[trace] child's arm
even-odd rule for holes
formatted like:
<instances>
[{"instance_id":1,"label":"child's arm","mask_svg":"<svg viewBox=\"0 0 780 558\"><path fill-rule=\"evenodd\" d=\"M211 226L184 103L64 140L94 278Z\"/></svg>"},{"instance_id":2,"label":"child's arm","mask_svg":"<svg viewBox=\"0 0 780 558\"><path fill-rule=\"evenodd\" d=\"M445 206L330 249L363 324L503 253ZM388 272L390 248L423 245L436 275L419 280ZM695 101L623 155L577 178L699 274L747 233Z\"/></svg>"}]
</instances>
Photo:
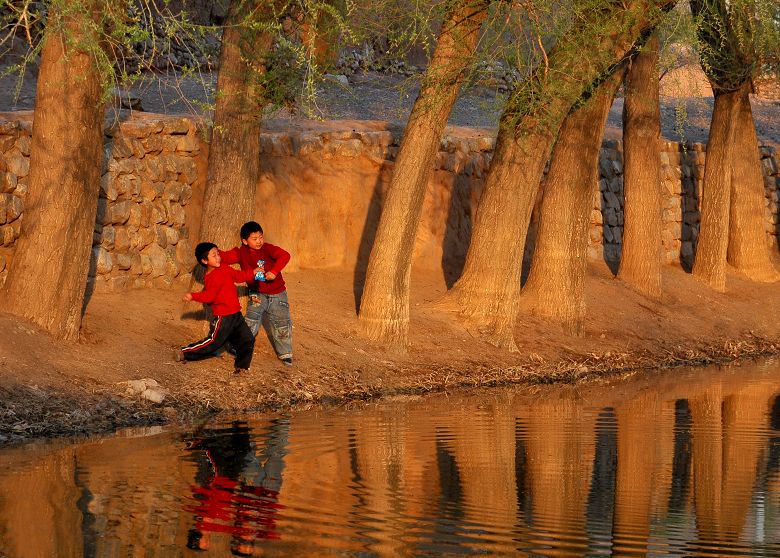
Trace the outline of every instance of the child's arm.
<instances>
[{"instance_id":1,"label":"child's arm","mask_svg":"<svg viewBox=\"0 0 780 558\"><path fill-rule=\"evenodd\" d=\"M222 260L222 264L231 265L240 263L239 252L239 248L235 248L225 251L219 250L220 255Z\"/></svg>"},{"instance_id":2,"label":"child's arm","mask_svg":"<svg viewBox=\"0 0 780 558\"><path fill-rule=\"evenodd\" d=\"M279 274L290 261L290 254L283 249L277 246L269 244L266 244L268 251L275 260L273 267L265 269L266 277L272 280ZM268 277L269 273L273 275L273 277Z\"/></svg>"},{"instance_id":3,"label":"child's arm","mask_svg":"<svg viewBox=\"0 0 780 558\"><path fill-rule=\"evenodd\" d=\"M242 283L252 281L254 281L256 272L262 269L258 268L247 270L238 270L229 266L229 270L232 279L234 283Z\"/></svg>"}]
</instances>

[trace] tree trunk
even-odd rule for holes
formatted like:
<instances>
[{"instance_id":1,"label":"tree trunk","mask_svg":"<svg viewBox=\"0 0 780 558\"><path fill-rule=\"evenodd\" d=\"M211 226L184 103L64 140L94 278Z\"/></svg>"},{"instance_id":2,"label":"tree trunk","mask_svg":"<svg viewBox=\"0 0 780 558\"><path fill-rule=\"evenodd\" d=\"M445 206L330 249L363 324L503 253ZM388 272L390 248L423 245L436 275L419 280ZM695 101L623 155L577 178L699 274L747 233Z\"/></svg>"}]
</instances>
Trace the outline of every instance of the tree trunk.
<instances>
[{"instance_id":1,"label":"tree trunk","mask_svg":"<svg viewBox=\"0 0 780 558\"><path fill-rule=\"evenodd\" d=\"M658 68L658 36L654 34L633 61L625 81L625 95L623 116L624 170L624 217L623 240L619 278L649 297L659 298L661 294L662 236L662 220L660 166L660 114Z\"/></svg>"},{"instance_id":2,"label":"tree trunk","mask_svg":"<svg viewBox=\"0 0 780 558\"><path fill-rule=\"evenodd\" d=\"M727 260L735 269L753 280L770 282L780 280L780 275L772 263L767 236L764 226L764 181L758 144L748 91L745 90L741 99L734 140L734 155L731 161L731 198Z\"/></svg>"},{"instance_id":3,"label":"tree trunk","mask_svg":"<svg viewBox=\"0 0 780 558\"><path fill-rule=\"evenodd\" d=\"M103 155L103 111L101 78L93 55L80 45L95 49L100 44L95 24L99 19L94 2L87 2L84 10L72 10L65 15L51 8L38 76L31 148L29 185L21 232L5 288L4 310L30 319L57 337L69 340L77 339L80 328L95 220Z\"/></svg>"},{"instance_id":4,"label":"tree trunk","mask_svg":"<svg viewBox=\"0 0 780 558\"><path fill-rule=\"evenodd\" d=\"M269 33L257 35L246 25L254 15L254 3L246 0L233 0L229 9L222 38L214 120L208 160L208 169L199 234L200 240L213 242L221 247L229 247L236 244L240 226L252 218L260 170L260 131L264 102L260 83L265 72L264 57L272 42Z\"/></svg>"},{"instance_id":5,"label":"tree trunk","mask_svg":"<svg viewBox=\"0 0 780 558\"><path fill-rule=\"evenodd\" d=\"M502 116L495 151L475 217L472 237L462 277L445 298L457 305L461 315L472 328L485 335L489 343L516 351L513 330L520 285L523 249L534 198L554 137L572 106L588 88L626 56L642 32L657 25L663 11L675 4L670 0L659 0L654 2L636 1L624 5L610 4L598 11L586 6L575 20L580 23L559 40L544 66L536 69L533 76L512 94Z\"/></svg>"},{"instance_id":6,"label":"tree trunk","mask_svg":"<svg viewBox=\"0 0 780 558\"><path fill-rule=\"evenodd\" d=\"M464 71L474 51L490 0L464 0L452 9L445 21L422 88L417 98L402 140L389 188L384 203L368 265L359 316L362 333L368 338L400 345L406 345L409 320L409 288L413 247L420 221L425 193L439 147L443 131L464 78Z\"/></svg>"},{"instance_id":7,"label":"tree trunk","mask_svg":"<svg viewBox=\"0 0 780 558\"><path fill-rule=\"evenodd\" d=\"M740 100L747 83L736 91L715 91L715 101L707 146L704 178L700 196L700 210L701 218L697 249L692 274L717 291L725 291L725 277L727 250L729 239L730 200L732 164L736 123L740 107Z\"/></svg>"},{"instance_id":8,"label":"tree trunk","mask_svg":"<svg viewBox=\"0 0 780 558\"><path fill-rule=\"evenodd\" d=\"M594 96L568 116L562 126L552 154L550 167L545 181L535 248L529 276L522 293L523 300L527 298L531 312L558 321L572 333L581 335L585 313L584 286L587 263L586 259L588 231L593 196L597 192L599 155L606 121L613 100L625 73L625 69L620 69L599 87Z\"/></svg>"}]
</instances>

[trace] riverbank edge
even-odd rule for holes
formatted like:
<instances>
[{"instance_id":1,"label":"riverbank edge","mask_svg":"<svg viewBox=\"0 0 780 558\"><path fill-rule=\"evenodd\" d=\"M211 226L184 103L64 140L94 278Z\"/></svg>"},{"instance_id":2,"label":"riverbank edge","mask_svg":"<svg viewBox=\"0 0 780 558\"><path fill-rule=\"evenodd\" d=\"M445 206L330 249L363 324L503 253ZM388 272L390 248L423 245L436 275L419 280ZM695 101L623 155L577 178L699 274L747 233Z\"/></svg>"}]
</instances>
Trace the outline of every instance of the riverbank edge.
<instances>
[{"instance_id":1,"label":"riverbank edge","mask_svg":"<svg viewBox=\"0 0 780 558\"><path fill-rule=\"evenodd\" d=\"M416 396L465 389L586 382L597 379L624 379L638 373L690 366L725 365L753 359L780 355L780 340L761 337L750 332L739 338L633 352L608 351L603 353L574 354L549 362L536 355L525 355L518 364L506 367L476 366L457 368L444 365L434 370L422 367L404 370L390 380L364 384L359 381L341 381L341 385L329 385L324 390L320 384L299 383L292 389L270 391L253 405L241 407L218 406L210 402L221 399L217 393L200 394L197 398L185 390L171 389L164 403L156 404L137 396L129 397L115 384L70 385L66 388L20 384L0 387L0 449L8 449L32 442L64 438L80 438L114 433L123 428L174 425L184 427L223 415L243 413L278 412L338 406L356 401L377 401L397 396Z\"/></svg>"}]
</instances>

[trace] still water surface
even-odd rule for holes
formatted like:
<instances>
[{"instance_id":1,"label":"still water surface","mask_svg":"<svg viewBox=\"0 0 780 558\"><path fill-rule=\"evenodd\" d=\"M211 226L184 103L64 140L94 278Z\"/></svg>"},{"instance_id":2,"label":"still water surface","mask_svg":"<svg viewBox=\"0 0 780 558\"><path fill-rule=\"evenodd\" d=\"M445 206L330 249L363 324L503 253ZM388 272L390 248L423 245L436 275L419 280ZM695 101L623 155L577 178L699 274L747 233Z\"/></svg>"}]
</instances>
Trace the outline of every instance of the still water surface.
<instances>
[{"instance_id":1,"label":"still water surface","mask_svg":"<svg viewBox=\"0 0 780 558\"><path fill-rule=\"evenodd\" d=\"M557 556L780 556L780 360L769 360L725 368L685 369L647 374L633 379L576 386L517 388L402 399L327 410L310 410L281 415L254 415L212 422L187 431L160 430L128 431L114 437L72 443L37 444L0 453L0 554L10 558L75 556L118 557L238 556L455 556L466 555Z\"/></svg>"}]
</instances>

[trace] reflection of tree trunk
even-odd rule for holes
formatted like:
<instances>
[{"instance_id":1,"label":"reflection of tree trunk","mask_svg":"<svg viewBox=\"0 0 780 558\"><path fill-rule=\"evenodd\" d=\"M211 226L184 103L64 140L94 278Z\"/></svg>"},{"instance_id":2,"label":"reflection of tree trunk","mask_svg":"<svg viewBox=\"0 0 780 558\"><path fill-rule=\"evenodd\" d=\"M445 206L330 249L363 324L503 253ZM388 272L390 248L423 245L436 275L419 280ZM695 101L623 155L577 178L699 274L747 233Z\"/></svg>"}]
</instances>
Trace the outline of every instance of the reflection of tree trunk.
<instances>
[{"instance_id":1,"label":"reflection of tree trunk","mask_svg":"<svg viewBox=\"0 0 780 558\"><path fill-rule=\"evenodd\" d=\"M36 457L31 463L29 456L12 468L8 462L3 464L10 467L0 475L0 533L0 556L27 557L72 557L93 555L86 543L84 529L84 518L80 509L82 495L75 484L77 461L73 450L63 450ZM14 456L10 455L7 459L13 463Z\"/></svg>"},{"instance_id":2,"label":"reflection of tree trunk","mask_svg":"<svg viewBox=\"0 0 780 558\"><path fill-rule=\"evenodd\" d=\"M741 98L734 140L734 155L731 161L731 197L727 262L754 281L777 281L780 277L771 260L770 251L764 226L764 184L758 144L748 91L744 90Z\"/></svg>"},{"instance_id":3,"label":"reflection of tree trunk","mask_svg":"<svg viewBox=\"0 0 780 558\"><path fill-rule=\"evenodd\" d=\"M741 88L735 91L716 92L707 148L704 177L701 194L701 220L697 251L693 269L693 275L714 289L720 291L725 291L725 271L729 231L731 167L734 150L735 125L740 107L740 99L743 93Z\"/></svg>"},{"instance_id":4,"label":"reflection of tree trunk","mask_svg":"<svg viewBox=\"0 0 780 558\"><path fill-rule=\"evenodd\" d=\"M720 529L720 515L722 508L723 448L722 431L722 398L721 387L717 385L690 402L692 422L692 452L695 512L699 539L703 545L718 540Z\"/></svg>"},{"instance_id":5,"label":"reflection of tree trunk","mask_svg":"<svg viewBox=\"0 0 780 558\"><path fill-rule=\"evenodd\" d=\"M667 0L652 2L638 1L617 5L610 4L602 10L587 9L578 15L579 26L570 30L559 40L544 66L540 68L512 94L502 115L494 154L475 217L472 237L462 276L446 297L457 305L463 318L495 345L517 350L513 334L520 284L523 249L535 195L555 136L571 107L589 86L627 53L644 30L655 25L662 9L674 3ZM603 29L610 29L610 35L604 36Z\"/></svg>"},{"instance_id":6,"label":"reflection of tree trunk","mask_svg":"<svg viewBox=\"0 0 780 558\"><path fill-rule=\"evenodd\" d=\"M260 130L263 105L261 81L265 72L264 55L271 43L270 35L249 30L247 24L252 16L252 2L234 0L230 5L222 41L213 130L209 151L208 175L204 196L199 237L225 247L236 243L240 226L252 217L256 190L259 178Z\"/></svg>"},{"instance_id":7,"label":"reflection of tree trunk","mask_svg":"<svg viewBox=\"0 0 780 558\"><path fill-rule=\"evenodd\" d=\"M474 51L481 26L485 18L490 0L466 0L460 2L450 13L443 26L436 49L404 134L383 208L368 266L364 290L360 307L360 320L362 331L371 339L395 342L402 345L406 343L409 319L409 284L411 271L412 249L417 234L426 188L431 174L443 131L464 78L464 70Z\"/></svg>"},{"instance_id":8,"label":"reflection of tree trunk","mask_svg":"<svg viewBox=\"0 0 780 558\"><path fill-rule=\"evenodd\" d=\"M657 298L661 293L661 239L662 235L660 161L659 156L660 116L658 66L658 36L654 33L641 52L636 56L626 77L623 119L624 163L624 216L623 243L619 277L646 295Z\"/></svg>"},{"instance_id":9,"label":"reflection of tree trunk","mask_svg":"<svg viewBox=\"0 0 780 558\"><path fill-rule=\"evenodd\" d=\"M544 196L541 204L539 225L531 270L522 297L528 297L533 312L559 321L575 332L581 332L585 313L584 288L588 226L590 221L590 209L598 178L598 161L607 115L624 73L621 69L599 86L593 97L567 117L562 126L552 154L551 163L544 186Z\"/></svg>"},{"instance_id":10,"label":"reflection of tree trunk","mask_svg":"<svg viewBox=\"0 0 780 558\"><path fill-rule=\"evenodd\" d=\"M568 538L566 550L569 555L587 555L588 532L586 528L587 506L596 450L595 432L597 427L593 415L585 411L579 403L567 398L554 402L539 403L522 410L523 422L526 427L525 447L527 454L527 465L526 476L533 506L531 516L535 533L566 533Z\"/></svg>"},{"instance_id":11,"label":"reflection of tree trunk","mask_svg":"<svg viewBox=\"0 0 780 558\"><path fill-rule=\"evenodd\" d=\"M96 23L99 15L93 2L86 2L83 10L69 10L65 15L51 8L39 72L31 149L29 187L21 234L7 281L3 310L31 319L56 336L67 339L77 339L80 327L100 182L103 133L103 105L101 101L101 78L95 63L95 55L79 47L84 44L96 46L98 42Z\"/></svg>"},{"instance_id":12,"label":"reflection of tree trunk","mask_svg":"<svg viewBox=\"0 0 780 558\"><path fill-rule=\"evenodd\" d=\"M616 410L618 427L615 508L613 522L614 555L644 555L647 551L656 474L661 472L657 467L657 449L653 444L658 438L658 432L660 404L655 393L640 396ZM639 443L643 438L647 443ZM661 420L660 425L667 424Z\"/></svg>"}]
</instances>

